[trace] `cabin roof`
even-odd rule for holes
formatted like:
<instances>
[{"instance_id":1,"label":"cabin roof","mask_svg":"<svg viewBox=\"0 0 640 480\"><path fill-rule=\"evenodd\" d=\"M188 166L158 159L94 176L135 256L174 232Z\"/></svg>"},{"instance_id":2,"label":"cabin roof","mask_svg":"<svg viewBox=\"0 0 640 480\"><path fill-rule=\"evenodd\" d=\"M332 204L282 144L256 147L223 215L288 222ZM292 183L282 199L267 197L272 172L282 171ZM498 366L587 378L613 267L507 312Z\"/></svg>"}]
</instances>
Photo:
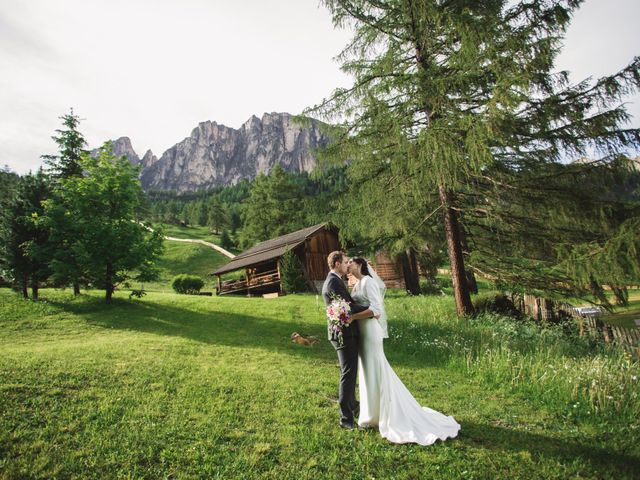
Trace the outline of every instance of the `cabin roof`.
<instances>
[{"instance_id":1,"label":"cabin roof","mask_svg":"<svg viewBox=\"0 0 640 480\"><path fill-rule=\"evenodd\" d=\"M236 256L227 264L213 272L212 275L218 275L261 263L282 256L287 250L291 250L301 244L307 239L320 230L331 227L325 222L272 239L260 243Z\"/></svg>"}]
</instances>

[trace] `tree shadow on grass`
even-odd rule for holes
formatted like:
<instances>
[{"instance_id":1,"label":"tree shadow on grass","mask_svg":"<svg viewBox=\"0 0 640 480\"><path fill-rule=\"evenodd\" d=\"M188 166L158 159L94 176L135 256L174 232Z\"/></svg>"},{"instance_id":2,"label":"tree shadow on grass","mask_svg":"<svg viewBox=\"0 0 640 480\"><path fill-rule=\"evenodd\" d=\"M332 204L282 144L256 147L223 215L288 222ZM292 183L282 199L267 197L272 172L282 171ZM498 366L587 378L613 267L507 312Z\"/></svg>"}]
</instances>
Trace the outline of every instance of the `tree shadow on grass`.
<instances>
[{"instance_id":1,"label":"tree shadow on grass","mask_svg":"<svg viewBox=\"0 0 640 480\"><path fill-rule=\"evenodd\" d=\"M308 312L305 308L316 308L301 304L299 308L288 303L282 310L282 318L275 317L273 307L266 308L268 315L260 317L250 313L223 310L225 303L213 304L205 310L156 302L152 299L130 301L115 297L112 305L105 305L103 298L93 297L78 298L67 300L49 299L50 303L61 309L82 317L90 324L96 326L186 338L198 342L235 347L257 348L309 358L319 358L333 362L337 361L334 350L326 339L326 327L322 313ZM384 342L392 365L414 368L441 366L448 362L452 353L435 355L431 349L408 350L398 343L389 345L388 340ZM291 342L290 337L293 331L315 336L319 340L313 347L304 347ZM429 336L446 338L454 333L453 329L448 329L438 325L425 325ZM250 310L251 303L262 299L236 299L246 303L241 309ZM202 302L211 302L212 298L202 298Z\"/></svg>"},{"instance_id":2,"label":"tree shadow on grass","mask_svg":"<svg viewBox=\"0 0 640 480\"><path fill-rule=\"evenodd\" d=\"M562 465L574 463L578 460L586 466L590 466L594 473L598 472L598 478L632 478L640 472L640 457L603 448L599 446L570 440L563 438L557 438L503 427L471 422L461 422L462 429L457 441L475 448L479 447L493 451L498 455L505 452L528 452L534 460L538 458L552 458Z\"/></svg>"},{"instance_id":3,"label":"tree shadow on grass","mask_svg":"<svg viewBox=\"0 0 640 480\"><path fill-rule=\"evenodd\" d=\"M205 309L180 303L175 305L148 299L130 301L115 297L113 305L105 305L103 299L91 295L83 297L60 300L54 298L48 301L57 307L83 317L91 324L109 328L133 330L163 335L184 337L198 342L236 347L254 347L298 356L329 359L334 362L335 352L326 340L326 327L322 307L317 313L313 304L302 297L298 303L259 305L266 312L264 317L251 312L254 302L263 302L262 298L235 298L230 301L216 302L220 297L199 297L199 301L212 303ZM450 326L439 323L419 322L410 328L404 328L400 337L384 340L384 350L391 364L408 368L445 367L453 358L463 355L461 346L451 345L444 349L441 345L461 336L477 349L486 343L486 332L482 333L479 329L467 328L461 333L454 323ZM318 337L318 343L310 348L294 344L289 340L293 331ZM428 341L441 340L440 346L429 345Z\"/></svg>"},{"instance_id":4,"label":"tree shadow on grass","mask_svg":"<svg viewBox=\"0 0 640 480\"><path fill-rule=\"evenodd\" d=\"M327 341L324 347L320 345L326 337L326 328L322 325L314 326L304 320L299 327L319 338L319 343L311 347L300 346L291 342L290 337L296 326L294 322L267 316L263 317L211 308L205 312L185 307L157 303L152 300L134 301L115 299L112 305L105 305L102 299L90 298L77 302L70 302L51 300L49 302L61 309L75 314L84 318L88 324L109 329L117 329L183 338L206 344L245 348L256 348L308 358L318 358L334 360L335 354Z\"/></svg>"}]
</instances>

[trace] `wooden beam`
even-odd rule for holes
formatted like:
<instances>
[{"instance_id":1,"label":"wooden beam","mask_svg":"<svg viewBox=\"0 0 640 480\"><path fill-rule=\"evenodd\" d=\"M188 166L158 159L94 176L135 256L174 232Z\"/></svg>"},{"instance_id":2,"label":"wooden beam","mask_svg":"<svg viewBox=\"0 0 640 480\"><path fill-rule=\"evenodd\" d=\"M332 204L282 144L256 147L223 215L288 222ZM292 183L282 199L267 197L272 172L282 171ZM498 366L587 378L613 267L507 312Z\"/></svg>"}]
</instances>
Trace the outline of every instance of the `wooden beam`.
<instances>
[{"instance_id":1,"label":"wooden beam","mask_svg":"<svg viewBox=\"0 0 640 480\"><path fill-rule=\"evenodd\" d=\"M276 261L277 266L277 270L279 285L279 291L282 295L283 294L285 293L283 288L281 272L281 267L280 256Z\"/></svg>"}]
</instances>

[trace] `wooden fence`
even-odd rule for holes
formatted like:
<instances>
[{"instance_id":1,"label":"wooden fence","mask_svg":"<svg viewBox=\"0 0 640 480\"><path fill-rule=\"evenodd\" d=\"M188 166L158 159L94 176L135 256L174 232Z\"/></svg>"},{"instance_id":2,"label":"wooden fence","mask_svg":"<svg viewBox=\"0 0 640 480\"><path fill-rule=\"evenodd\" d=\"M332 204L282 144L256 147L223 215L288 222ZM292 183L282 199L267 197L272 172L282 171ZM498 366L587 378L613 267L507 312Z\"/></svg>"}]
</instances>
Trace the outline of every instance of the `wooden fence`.
<instances>
[{"instance_id":1,"label":"wooden fence","mask_svg":"<svg viewBox=\"0 0 640 480\"><path fill-rule=\"evenodd\" d=\"M607 344L617 344L621 346L631 353L640 355L640 328L627 328L619 326L615 326L607 324L595 316L589 315L583 316L579 315L575 317L579 326L580 336L589 336L603 341Z\"/></svg>"},{"instance_id":2,"label":"wooden fence","mask_svg":"<svg viewBox=\"0 0 640 480\"><path fill-rule=\"evenodd\" d=\"M514 299L515 306L528 316L541 321L553 321L562 316L570 315L579 325L579 333L581 337L588 336L608 344L616 344L622 347L627 351L640 357L640 328L630 328L609 325L600 320L597 314L584 314L570 304L528 295L523 295Z\"/></svg>"}]
</instances>

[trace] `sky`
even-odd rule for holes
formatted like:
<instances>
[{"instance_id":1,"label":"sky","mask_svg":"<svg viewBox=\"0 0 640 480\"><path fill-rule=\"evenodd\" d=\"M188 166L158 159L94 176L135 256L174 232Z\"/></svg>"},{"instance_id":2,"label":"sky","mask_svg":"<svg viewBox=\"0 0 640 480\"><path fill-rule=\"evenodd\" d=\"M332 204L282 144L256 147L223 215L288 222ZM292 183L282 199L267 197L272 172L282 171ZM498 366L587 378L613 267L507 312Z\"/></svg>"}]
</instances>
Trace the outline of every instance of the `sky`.
<instances>
[{"instance_id":1,"label":"sky","mask_svg":"<svg viewBox=\"0 0 640 480\"><path fill-rule=\"evenodd\" d=\"M199 122L211 120L237 129L253 115L261 116L265 112L287 112L295 114L320 101L338 86L348 86L350 82L333 59L351 37L348 31L334 29L328 11L315 0L5 0L0 0L0 163L21 174L40 167L42 154L56 154L57 148L51 137L61 125L60 116L72 109L81 119L80 129L92 149L109 139L128 136L140 157L150 148L157 156L186 137ZM587 0L576 14L566 36L564 49L557 61L558 69L569 70L573 81L610 74L626 66L640 51L640 0ZM640 94L628 98L633 127L640 127Z\"/></svg>"}]
</instances>

